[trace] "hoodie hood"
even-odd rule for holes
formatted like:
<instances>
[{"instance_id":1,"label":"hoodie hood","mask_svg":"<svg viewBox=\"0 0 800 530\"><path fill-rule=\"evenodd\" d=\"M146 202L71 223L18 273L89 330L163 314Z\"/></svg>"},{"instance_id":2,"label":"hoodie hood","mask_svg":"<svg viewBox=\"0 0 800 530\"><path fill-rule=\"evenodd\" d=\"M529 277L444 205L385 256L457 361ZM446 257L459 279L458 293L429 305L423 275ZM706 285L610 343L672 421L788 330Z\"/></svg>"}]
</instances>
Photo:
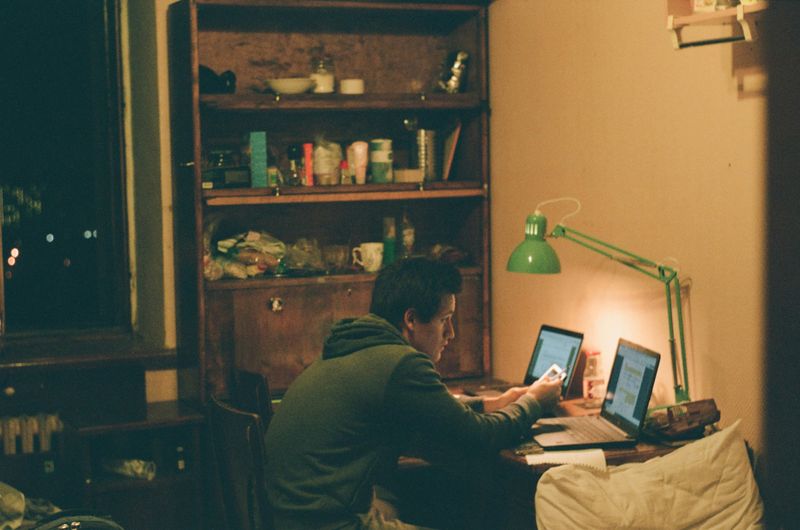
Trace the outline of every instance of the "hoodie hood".
<instances>
[{"instance_id":1,"label":"hoodie hood","mask_svg":"<svg viewBox=\"0 0 800 530\"><path fill-rule=\"evenodd\" d=\"M371 313L361 317L345 319L340 321L333 326L330 336L326 339L323 349L322 358L327 359L343 357L355 352L371 347L383 345L401 345L410 346L397 328L381 317Z\"/></svg>"}]
</instances>

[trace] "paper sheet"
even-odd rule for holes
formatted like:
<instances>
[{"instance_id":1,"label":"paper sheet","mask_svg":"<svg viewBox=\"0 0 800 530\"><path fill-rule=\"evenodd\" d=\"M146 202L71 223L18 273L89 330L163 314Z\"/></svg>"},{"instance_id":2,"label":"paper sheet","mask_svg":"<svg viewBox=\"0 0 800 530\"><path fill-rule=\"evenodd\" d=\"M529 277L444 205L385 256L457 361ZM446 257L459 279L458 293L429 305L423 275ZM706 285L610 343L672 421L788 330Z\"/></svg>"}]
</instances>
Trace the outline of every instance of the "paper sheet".
<instances>
[{"instance_id":1,"label":"paper sheet","mask_svg":"<svg viewBox=\"0 0 800 530\"><path fill-rule=\"evenodd\" d=\"M542 453L525 455L526 460L529 465L550 464L574 464L587 466L602 471L606 471L606 460L602 449L587 449L585 450L547 451Z\"/></svg>"}]
</instances>

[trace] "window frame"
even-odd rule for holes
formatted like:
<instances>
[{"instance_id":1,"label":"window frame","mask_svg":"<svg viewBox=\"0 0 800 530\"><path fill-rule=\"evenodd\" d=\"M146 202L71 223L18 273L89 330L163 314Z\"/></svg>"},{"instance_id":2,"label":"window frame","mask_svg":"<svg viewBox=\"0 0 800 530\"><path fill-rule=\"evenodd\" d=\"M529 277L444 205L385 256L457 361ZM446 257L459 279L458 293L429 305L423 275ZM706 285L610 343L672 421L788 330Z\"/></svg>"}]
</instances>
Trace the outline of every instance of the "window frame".
<instances>
[{"instance_id":1,"label":"window frame","mask_svg":"<svg viewBox=\"0 0 800 530\"><path fill-rule=\"evenodd\" d=\"M98 213L98 229L109 235L101 240L105 246L104 251L98 253L98 268L104 275L97 280L103 286L97 307L102 311L110 311L113 315L109 324L91 327L40 328L9 331L7 325L5 273L0 274L0 344L27 342L35 339L48 338L108 341L133 337L131 300L132 296L128 225L124 82L121 16L122 0L95 0L90 13L102 19L102 32L91 33L97 41L96 52L91 59L93 68L103 77L97 84L106 97L101 104L108 110L95 119L92 140L92 152L104 154L94 158L95 203L91 205ZM3 235L0 229L0 248L3 248ZM2 193L0 193L0 212L3 205Z\"/></svg>"}]
</instances>

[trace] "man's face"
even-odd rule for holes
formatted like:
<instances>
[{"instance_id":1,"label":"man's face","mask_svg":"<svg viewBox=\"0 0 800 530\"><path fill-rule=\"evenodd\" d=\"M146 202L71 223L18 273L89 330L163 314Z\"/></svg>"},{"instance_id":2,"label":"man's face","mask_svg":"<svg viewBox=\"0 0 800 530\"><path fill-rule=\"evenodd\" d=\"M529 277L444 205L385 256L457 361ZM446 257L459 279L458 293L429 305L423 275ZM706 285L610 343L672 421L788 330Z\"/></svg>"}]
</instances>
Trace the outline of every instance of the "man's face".
<instances>
[{"instance_id":1,"label":"man's face","mask_svg":"<svg viewBox=\"0 0 800 530\"><path fill-rule=\"evenodd\" d=\"M428 323L424 322L417 316L415 311L410 310L405 322L403 333L410 344L418 350L429 355L434 362L438 362L444 349L451 339L455 336L452 319L455 311L455 295L449 294L442 297L439 310Z\"/></svg>"}]
</instances>

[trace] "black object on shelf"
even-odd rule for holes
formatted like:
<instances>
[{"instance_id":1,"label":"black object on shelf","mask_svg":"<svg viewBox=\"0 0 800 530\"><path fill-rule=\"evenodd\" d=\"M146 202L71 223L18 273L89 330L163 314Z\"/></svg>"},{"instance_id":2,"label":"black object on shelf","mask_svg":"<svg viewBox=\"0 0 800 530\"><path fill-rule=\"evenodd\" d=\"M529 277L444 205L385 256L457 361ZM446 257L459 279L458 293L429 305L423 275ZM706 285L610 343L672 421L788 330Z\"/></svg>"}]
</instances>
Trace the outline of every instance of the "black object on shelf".
<instances>
[{"instance_id":1,"label":"black object on shelf","mask_svg":"<svg viewBox=\"0 0 800 530\"><path fill-rule=\"evenodd\" d=\"M230 70L217 74L210 68L201 64L199 67L199 85L200 93L207 94L231 94L236 92L236 75Z\"/></svg>"}]
</instances>

